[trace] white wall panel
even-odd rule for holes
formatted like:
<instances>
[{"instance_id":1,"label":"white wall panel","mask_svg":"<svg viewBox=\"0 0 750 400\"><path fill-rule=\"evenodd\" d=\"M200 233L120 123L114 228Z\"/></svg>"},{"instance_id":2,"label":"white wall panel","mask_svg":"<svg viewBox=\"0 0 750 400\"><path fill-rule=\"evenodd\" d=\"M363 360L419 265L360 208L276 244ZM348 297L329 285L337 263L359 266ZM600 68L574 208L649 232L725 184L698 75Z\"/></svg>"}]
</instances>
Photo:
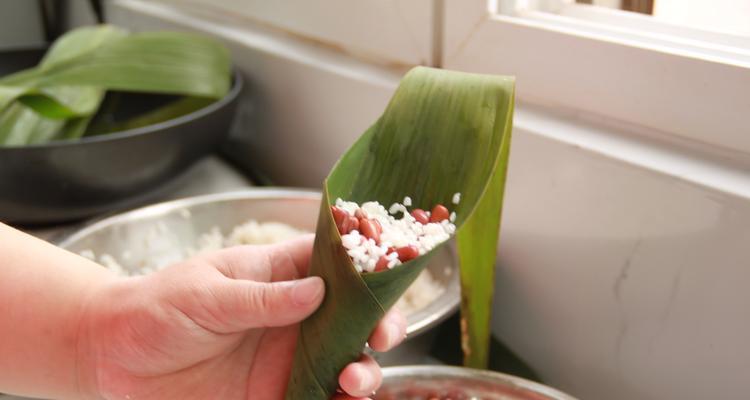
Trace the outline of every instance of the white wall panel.
<instances>
[{"instance_id":1,"label":"white wall panel","mask_svg":"<svg viewBox=\"0 0 750 400\"><path fill-rule=\"evenodd\" d=\"M248 18L251 22L259 22L305 38L314 40L340 48L347 52L359 55L380 63L393 63L413 65L427 65L432 62L433 40L433 0L356 0L291 0L279 1L255 0L158 0L164 3L178 3L180 8L208 12L203 16L220 20Z\"/></svg>"}]
</instances>

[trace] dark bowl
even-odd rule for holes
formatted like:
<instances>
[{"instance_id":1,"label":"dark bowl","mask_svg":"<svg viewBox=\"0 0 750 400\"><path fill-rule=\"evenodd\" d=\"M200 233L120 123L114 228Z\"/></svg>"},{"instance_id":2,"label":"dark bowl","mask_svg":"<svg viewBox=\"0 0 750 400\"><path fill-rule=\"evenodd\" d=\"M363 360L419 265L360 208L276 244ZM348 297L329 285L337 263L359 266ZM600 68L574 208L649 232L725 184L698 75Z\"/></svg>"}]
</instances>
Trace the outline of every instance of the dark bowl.
<instances>
[{"instance_id":1,"label":"dark bowl","mask_svg":"<svg viewBox=\"0 0 750 400\"><path fill-rule=\"evenodd\" d=\"M155 196L196 161L216 151L228 135L243 82L241 76L235 73L231 90L225 97L201 109L168 121L139 128L80 139L20 147L0 147L0 221L16 224L39 225L72 221L139 204ZM0 59L0 76L34 64L43 52L35 50L4 53ZM165 96L129 93L118 105L118 112L124 114L165 101Z\"/></svg>"}]
</instances>

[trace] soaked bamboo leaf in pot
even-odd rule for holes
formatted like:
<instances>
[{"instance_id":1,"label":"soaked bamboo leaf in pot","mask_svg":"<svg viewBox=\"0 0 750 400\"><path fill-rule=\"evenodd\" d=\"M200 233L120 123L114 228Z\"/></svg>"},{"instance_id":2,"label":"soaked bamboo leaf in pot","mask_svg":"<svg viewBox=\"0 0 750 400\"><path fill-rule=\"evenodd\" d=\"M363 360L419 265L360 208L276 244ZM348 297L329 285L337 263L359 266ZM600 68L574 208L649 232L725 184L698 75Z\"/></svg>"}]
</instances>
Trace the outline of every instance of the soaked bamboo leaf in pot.
<instances>
[{"instance_id":1,"label":"soaked bamboo leaf in pot","mask_svg":"<svg viewBox=\"0 0 750 400\"><path fill-rule=\"evenodd\" d=\"M45 88L60 86L77 86L96 87L101 89L176 94L213 98L220 98L228 92L230 84L230 62L227 50L213 39L198 35L174 32L146 32L123 36L113 35L106 40L95 34L91 37L99 46L83 46L90 51L77 51L69 55L64 50L74 48L72 43L61 48L53 47L51 56L36 68L13 75L0 80L0 110L18 97L26 96L46 96L46 103L38 99L29 106L41 105L36 111L46 116L47 109L42 106L56 103L54 113L67 109L75 110L74 105L44 92ZM85 39L79 34L74 42L79 43Z\"/></svg>"},{"instance_id":2,"label":"soaked bamboo leaf in pot","mask_svg":"<svg viewBox=\"0 0 750 400\"><path fill-rule=\"evenodd\" d=\"M0 113L17 102L37 113L36 118L59 119L61 124L30 122L34 115L27 112L13 111L16 119L23 113L22 124L13 131L0 132L0 137L32 137L31 133L20 131L35 126L58 127L57 135L48 133L37 137L48 140L77 138L85 134L90 121L99 108L106 90L115 90L187 95L194 99L184 101L181 107L174 107L154 113L151 117L154 122L161 122L170 116L175 117L194 110L197 104L206 104L227 94L230 84L230 63L228 53L224 47L212 39L192 34L172 32L148 32L129 35L127 31L107 25L75 29L55 42L38 67L0 78ZM132 124L144 123L145 119L137 119ZM22 140L11 140L16 145L22 144ZM0 145L6 144L4 140L0 140Z\"/></svg>"},{"instance_id":3,"label":"soaked bamboo leaf in pot","mask_svg":"<svg viewBox=\"0 0 750 400\"><path fill-rule=\"evenodd\" d=\"M83 135L89 117L74 117L77 115L91 115L97 110L104 94L103 90L92 87L79 87L64 86L36 90L45 94L25 96L19 104L10 105L13 110L0 114L0 146L27 145L47 142L63 136L76 137ZM10 75L0 79L0 111L5 108L3 104L10 104L24 92L35 92L25 86L16 87L3 85L32 85L35 73L57 63L83 56L112 40L126 35L127 31L111 26L82 27L68 33L55 42L47 52L37 68ZM39 113L40 110L48 112L46 117ZM73 117L72 122L62 120Z\"/></svg>"},{"instance_id":4,"label":"soaked bamboo leaf in pot","mask_svg":"<svg viewBox=\"0 0 750 400\"><path fill-rule=\"evenodd\" d=\"M55 137L65 122L61 120L48 119L40 117L37 113L19 103L12 105L0 114L0 146L21 146L48 141Z\"/></svg>"},{"instance_id":5,"label":"soaked bamboo leaf in pot","mask_svg":"<svg viewBox=\"0 0 750 400\"><path fill-rule=\"evenodd\" d=\"M76 60L88 57L103 46L114 40L126 37L128 33L123 29L107 25L79 28L65 34L52 45L37 67L19 72L0 78L0 110L20 97L22 102L48 118L67 118L91 114L96 111L98 105L97 98L101 98L100 89L92 87L83 87L79 89L80 93L74 90L64 90L61 94L57 87L53 88L46 88L41 86L40 82L48 71L61 65L65 65L69 68L75 68Z\"/></svg>"},{"instance_id":6,"label":"soaked bamboo leaf in pot","mask_svg":"<svg viewBox=\"0 0 750 400\"><path fill-rule=\"evenodd\" d=\"M96 124L91 127L90 135L96 135L138 128L170 120L185 115L203 108L214 102L214 100L200 97L184 97L171 102L148 112L123 121L103 121Z\"/></svg>"},{"instance_id":7,"label":"soaked bamboo leaf in pot","mask_svg":"<svg viewBox=\"0 0 750 400\"><path fill-rule=\"evenodd\" d=\"M220 98L228 92L230 84L230 65L228 51L216 41L207 37L185 33L169 32L144 32L113 40L87 56L76 58L74 63L71 61L53 65L45 69L35 82L38 87L65 85L94 86L110 90L114 90L188 95L213 98Z\"/></svg>"},{"instance_id":8,"label":"soaked bamboo leaf in pot","mask_svg":"<svg viewBox=\"0 0 750 400\"><path fill-rule=\"evenodd\" d=\"M57 114L56 118L49 118L38 113L35 107L29 107L28 101L20 101L12 105L2 113L0 118L5 122L0 124L0 146L15 146L47 143L54 140L79 138L84 135L88 124L103 98L104 91L94 88L64 86L62 87L49 88L47 92L55 96L68 99L73 103L81 101L89 104L92 110L79 117L72 117L66 113L70 110L59 110L61 114ZM49 110L58 108L56 104L51 104ZM37 99L44 101L44 96Z\"/></svg>"}]
</instances>

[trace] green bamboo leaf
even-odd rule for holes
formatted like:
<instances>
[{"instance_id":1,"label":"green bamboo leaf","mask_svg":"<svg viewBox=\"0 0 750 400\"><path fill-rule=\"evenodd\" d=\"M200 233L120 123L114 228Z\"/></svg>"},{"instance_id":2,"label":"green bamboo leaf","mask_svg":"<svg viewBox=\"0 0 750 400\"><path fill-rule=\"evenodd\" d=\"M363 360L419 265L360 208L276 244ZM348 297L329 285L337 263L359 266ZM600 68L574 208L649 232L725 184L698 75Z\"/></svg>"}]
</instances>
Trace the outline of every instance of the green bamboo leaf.
<instances>
[{"instance_id":1,"label":"green bamboo leaf","mask_svg":"<svg viewBox=\"0 0 750 400\"><path fill-rule=\"evenodd\" d=\"M48 118L38 113L31 107L27 107L25 102L20 101L11 105L3 114L8 116L0 126L0 146L17 146L46 143L53 140L68 138L79 137L93 114L81 117L65 118ZM97 89L73 86L63 86L48 89L47 93L69 104L79 104L87 102L96 110L104 95L103 91Z\"/></svg>"},{"instance_id":2,"label":"green bamboo leaf","mask_svg":"<svg viewBox=\"0 0 750 400\"><path fill-rule=\"evenodd\" d=\"M54 42L43 58L39 66L42 70L46 70L63 63L82 57L87 57L113 40L127 37L129 33L127 30L110 25L98 25L78 28L67 33Z\"/></svg>"},{"instance_id":3,"label":"green bamboo leaf","mask_svg":"<svg viewBox=\"0 0 750 400\"><path fill-rule=\"evenodd\" d=\"M230 61L228 51L213 39L188 33L168 32L147 32L123 36L122 32L103 25L100 29L82 28L63 37L59 46L53 47L49 56L36 68L12 75L0 80L0 111L18 98L41 114L50 118L67 118L84 116L93 113L91 97L83 95L72 100L55 96L48 89L62 86L79 86L99 89L188 95L211 98L221 98L228 92L230 85Z\"/></svg>"},{"instance_id":4,"label":"green bamboo leaf","mask_svg":"<svg viewBox=\"0 0 750 400\"><path fill-rule=\"evenodd\" d=\"M90 87L66 87L42 89L43 93L55 101L48 101L46 96L31 94L22 98L21 104L12 104L8 110L0 114L0 146L19 146L31 144L44 143L56 139L62 130L68 132L67 136L82 135L89 117L74 118L72 121L48 120L34 110L45 109L50 110L47 116L60 119L67 118L77 114L94 114L104 94L102 90ZM55 42L45 55L38 68L19 72L0 79L0 85L25 84L32 84L36 71L50 66L57 62L68 60L94 50L112 39L125 36L127 32L121 29L109 26L98 26L77 29L63 36ZM0 86L0 110L5 109L7 105L25 92L34 94L35 90L25 86ZM30 106L30 109L22 105Z\"/></svg>"},{"instance_id":5,"label":"green bamboo leaf","mask_svg":"<svg viewBox=\"0 0 750 400\"><path fill-rule=\"evenodd\" d=\"M488 367L489 355L491 307L495 281L494 277L496 260L496 250L498 243L507 168L501 166L508 166L513 110L513 102L506 117L510 119L503 134L504 140L501 145L500 156L487 188L472 216L457 233L457 244L459 254L462 298L461 305L461 343L464 355L464 365L471 368L484 369Z\"/></svg>"},{"instance_id":6,"label":"green bamboo leaf","mask_svg":"<svg viewBox=\"0 0 750 400\"><path fill-rule=\"evenodd\" d=\"M322 277L326 284L326 296L319 310L302 323L286 399L328 399L336 391L338 374L344 366L358 358L372 329L424 268L439 248L390 270L362 275L357 273L343 246L329 207L338 197L360 203L375 200L387 206L410 195L414 207L429 208L438 203L450 204L454 193L461 192L462 200L455 208L462 261L473 265L462 264L462 277L471 279L471 285L463 286L469 290L487 291L488 286L473 281L480 279L491 283L488 270L489 260L494 264L497 234L512 122L514 83L513 78L472 74L417 67L404 77L384 113L340 159L325 181L310 272ZM481 305L474 304L474 292L465 292L468 327L483 329L489 319L489 302ZM469 359L486 359L487 346L481 342L486 333L477 331ZM478 301L485 301L488 294L481 292Z\"/></svg>"},{"instance_id":7,"label":"green bamboo leaf","mask_svg":"<svg viewBox=\"0 0 750 400\"><path fill-rule=\"evenodd\" d=\"M31 90L30 88L19 86L0 86L0 113L4 110L18 98L18 97Z\"/></svg>"},{"instance_id":8,"label":"green bamboo leaf","mask_svg":"<svg viewBox=\"0 0 750 400\"><path fill-rule=\"evenodd\" d=\"M90 86L59 86L55 87L43 88L36 91L25 94L18 99L21 103L37 112L44 117L54 119L65 119L91 115L96 112L102 99L104 94L104 90Z\"/></svg>"},{"instance_id":9,"label":"green bamboo leaf","mask_svg":"<svg viewBox=\"0 0 750 400\"><path fill-rule=\"evenodd\" d=\"M219 98L226 94L230 85L230 62L227 50L213 39L193 34L173 32L144 32L113 40L92 53L45 68L44 73L36 79L36 84L40 87L68 85L94 86L112 90L179 94L215 98Z\"/></svg>"},{"instance_id":10,"label":"green bamboo leaf","mask_svg":"<svg viewBox=\"0 0 750 400\"><path fill-rule=\"evenodd\" d=\"M78 28L67 33L54 42L37 67L17 72L0 78L0 86L34 86L34 82L42 74L45 69L60 63L79 57L84 57L93 52L111 40L124 37L129 34L126 30L109 25L98 25Z\"/></svg>"},{"instance_id":11,"label":"green bamboo leaf","mask_svg":"<svg viewBox=\"0 0 750 400\"><path fill-rule=\"evenodd\" d=\"M179 111L188 112L226 94L230 84L230 61L226 49L213 40L192 34L169 32L154 32L129 35L126 31L112 26L102 26L78 28L66 34L54 44L37 67L0 78L0 112L17 102L26 107L14 109L5 119L6 124L19 118L20 125L0 132L0 136L9 140L0 140L0 145L16 145L34 143L45 140L79 138L85 133L94 113L98 110L106 90L138 91L196 96L193 100L185 101L179 109L162 110L151 115L152 121L162 121L178 115ZM57 119L59 123L32 121L34 114L29 113L26 108L38 112L37 118ZM23 132L24 129L43 129L43 133ZM133 120L133 124L145 123L146 119Z\"/></svg>"},{"instance_id":12,"label":"green bamboo leaf","mask_svg":"<svg viewBox=\"0 0 750 400\"><path fill-rule=\"evenodd\" d=\"M96 135L125 130L138 128L170 120L195 111L205 107L214 102L214 100L200 97L184 97L171 102L141 115L122 121L117 122L111 121L100 121L90 127L91 135Z\"/></svg>"},{"instance_id":13,"label":"green bamboo leaf","mask_svg":"<svg viewBox=\"0 0 750 400\"><path fill-rule=\"evenodd\" d=\"M126 37L128 33L122 29L107 25L78 28L64 35L53 44L37 67L12 74L0 79L0 111L20 97L20 101L46 117L59 119L76 117L94 113L103 94L103 90L93 87L82 87L79 94L76 90L62 90L58 92L57 88L40 88L39 82L47 70L64 63L73 62L77 59L86 57L111 41L117 39Z\"/></svg>"},{"instance_id":14,"label":"green bamboo leaf","mask_svg":"<svg viewBox=\"0 0 750 400\"><path fill-rule=\"evenodd\" d=\"M35 67L36 68L31 68L0 77L0 87L3 90L14 87L22 89L26 86L30 86L33 81L39 74L39 70Z\"/></svg>"},{"instance_id":15,"label":"green bamboo leaf","mask_svg":"<svg viewBox=\"0 0 750 400\"><path fill-rule=\"evenodd\" d=\"M57 135L55 139L58 140L62 140L79 139L85 135L90 123L93 118L93 115L81 117L68 119Z\"/></svg>"},{"instance_id":16,"label":"green bamboo leaf","mask_svg":"<svg viewBox=\"0 0 750 400\"><path fill-rule=\"evenodd\" d=\"M0 146L20 146L46 142L54 138L57 133L64 124L64 120L55 120L42 118L34 111L18 103L13 104L0 114Z\"/></svg>"}]
</instances>

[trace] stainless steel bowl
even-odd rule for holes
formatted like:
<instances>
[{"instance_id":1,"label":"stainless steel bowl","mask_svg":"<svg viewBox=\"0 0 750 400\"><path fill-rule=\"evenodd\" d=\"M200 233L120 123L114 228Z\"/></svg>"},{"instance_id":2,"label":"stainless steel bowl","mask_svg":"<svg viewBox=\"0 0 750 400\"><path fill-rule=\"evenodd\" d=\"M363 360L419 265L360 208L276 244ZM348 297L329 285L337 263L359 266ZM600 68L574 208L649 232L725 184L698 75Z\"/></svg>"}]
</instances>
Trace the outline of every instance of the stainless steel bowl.
<instances>
[{"instance_id":1,"label":"stainless steel bowl","mask_svg":"<svg viewBox=\"0 0 750 400\"><path fill-rule=\"evenodd\" d=\"M58 241L58 245L77 254L90 249L97 255L107 254L113 256L125 268L131 270L139 268L147 259L157 259L163 262L176 262L183 258L181 249L195 245L199 236L215 227L228 234L233 227L250 219L261 221L277 221L305 230L314 232L320 205L320 193L311 191L280 189L250 189L241 191L194 197L153 205L113 216L93 223ZM460 301L459 279L454 251L446 246L442 253L435 256L428 267L434 278L444 287L444 293L436 298L427 306L407 316L409 324L408 335L413 337L433 327L455 311ZM158 244L150 239L158 235Z\"/></svg>"},{"instance_id":2,"label":"stainless steel bowl","mask_svg":"<svg viewBox=\"0 0 750 400\"><path fill-rule=\"evenodd\" d=\"M484 371L457 367L435 366L402 366L383 368L384 381L374 400L426 400L448 396L453 400L466 400L470 399L487 400L577 400L571 396L546 386L514 376L488 371Z\"/></svg>"}]
</instances>

